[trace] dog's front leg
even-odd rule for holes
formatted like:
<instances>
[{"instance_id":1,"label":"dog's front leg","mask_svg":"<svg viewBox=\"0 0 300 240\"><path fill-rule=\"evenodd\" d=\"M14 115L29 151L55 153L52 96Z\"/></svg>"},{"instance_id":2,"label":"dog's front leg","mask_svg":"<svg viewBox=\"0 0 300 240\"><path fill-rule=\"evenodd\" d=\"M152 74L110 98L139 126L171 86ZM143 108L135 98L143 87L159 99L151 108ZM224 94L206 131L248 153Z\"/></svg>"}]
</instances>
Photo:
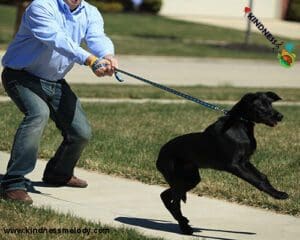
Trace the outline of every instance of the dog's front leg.
<instances>
[{"instance_id":1,"label":"dog's front leg","mask_svg":"<svg viewBox=\"0 0 300 240\"><path fill-rule=\"evenodd\" d=\"M249 162L247 162L244 164L234 165L230 170L231 173L241 178L249 183L258 189L268 194L274 198L279 199L285 199L289 198L287 193L276 190L270 183L267 177L263 174L257 169Z\"/></svg>"}]
</instances>

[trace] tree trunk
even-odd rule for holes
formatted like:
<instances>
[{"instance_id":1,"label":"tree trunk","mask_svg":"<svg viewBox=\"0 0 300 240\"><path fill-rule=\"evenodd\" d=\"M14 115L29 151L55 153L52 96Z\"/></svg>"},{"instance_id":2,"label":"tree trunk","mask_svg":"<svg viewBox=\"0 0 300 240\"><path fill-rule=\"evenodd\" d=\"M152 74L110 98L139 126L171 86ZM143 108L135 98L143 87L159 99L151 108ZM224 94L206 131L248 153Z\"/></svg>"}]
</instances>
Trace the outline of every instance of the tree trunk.
<instances>
[{"instance_id":1,"label":"tree trunk","mask_svg":"<svg viewBox=\"0 0 300 240\"><path fill-rule=\"evenodd\" d=\"M293 1L287 0L283 0L282 3L281 7L282 5L281 17L280 15L281 19L287 20L285 19L287 19L287 15L289 8L290 10L291 2Z\"/></svg>"},{"instance_id":2,"label":"tree trunk","mask_svg":"<svg viewBox=\"0 0 300 240\"><path fill-rule=\"evenodd\" d=\"M15 0L15 4L17 8L16 21L15 26L14 37L17 32L19 28L22 18L24 12L26 8L32 1L28 0L28 1Z\"/></svg>"}]
</instances>

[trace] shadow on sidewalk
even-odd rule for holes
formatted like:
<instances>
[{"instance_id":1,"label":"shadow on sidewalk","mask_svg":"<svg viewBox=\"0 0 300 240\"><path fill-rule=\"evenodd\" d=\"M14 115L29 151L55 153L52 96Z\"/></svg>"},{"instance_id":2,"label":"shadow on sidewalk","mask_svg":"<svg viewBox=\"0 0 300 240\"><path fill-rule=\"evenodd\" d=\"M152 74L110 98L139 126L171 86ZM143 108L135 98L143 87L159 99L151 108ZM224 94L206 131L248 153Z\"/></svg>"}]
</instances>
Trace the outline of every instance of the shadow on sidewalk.
<instances>
[{"instance_id":1,"label":"shadow on sidewalk","mask_svg":"<svg viewBox=\"0 0 300 240\"><path fill-rule=\"evenodd\" d=\"M131 217L118 217L113 220L130 225L137 226L154 230L162 231L181 234L178 224L173 223L168 221L152 219L137 218ZM195 233L200 232L208 231L211 232L219 232L226 233L239 234L254 235L257 233L250 232L246 232L227 230L213 229L199 228L195 228L193 227L194 232L193 237L199 237L207 239L224 240L235 240L237 239L227 238L217 237L207 236L195 234Z\"/></svg>"},{"instance_id":2,"label":"shadow on sidewalk","mask_svg":"<svg viewBox=\"0 0 300 240\"><path fill-rule=\"evenodd\" d=\"M26 189L28 193L32 193L42 195L45 197L47 197L56 200L70 203L72 204L81 205L81 204L76 202L67 200L53 196L52 195L48 193L44 193L34 188L37 187L47 187L47 188L51 187L56 188L61 186L47 184L41 181L31 181L27 179ZM4 193L2 188L0 184L0 198L3 194ZM0 182L4 175L2 174L0 174Z\"/></svg>"},{"instance_id":3,"label":"shadow on sidewalk","mask_svg":"<svg viewBox=\"0 0 300 240\"><path fill-rule=\"evenodd\" d=\"M40 191L36 190L35 186L36 187L54 188L64 187L61 185L56 185L45 183L42 181L30 181L30 184L27 185L27 191L31 193L39 194L49 198L74 204L81 205L81 204L76 202L67 200L53 196L53 195L48 193L44 193Z\"/></svg>"}]
</instances>

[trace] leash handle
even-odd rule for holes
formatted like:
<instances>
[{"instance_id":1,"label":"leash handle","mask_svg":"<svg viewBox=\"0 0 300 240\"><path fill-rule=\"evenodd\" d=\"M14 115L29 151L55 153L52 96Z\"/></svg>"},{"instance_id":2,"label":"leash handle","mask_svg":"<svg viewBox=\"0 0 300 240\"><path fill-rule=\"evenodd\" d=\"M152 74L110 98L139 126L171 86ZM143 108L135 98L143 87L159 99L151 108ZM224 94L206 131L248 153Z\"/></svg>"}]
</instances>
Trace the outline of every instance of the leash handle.
<instances>
[{"instance_id":1,"label":"leash handle","mask_svg":"<svg viewBox=\"0 0 300 240\"><path fill-rule=\"evenodd\" d=\"M120 75L118 72L118 69L116 69L115 74L115 78L120 82L124 82L124 80Z\"/></svg>"},{"instance_id":2,"label":"leash handle","mask_svg":"<svg viewBox=\"0 0 300 240\"><path fill-rule=\"evenodd\" d=\"M203 106L217 111L221 111L222 113L226 115L228 112L228 110L221 108L218 106L204 101L197 98L171 88L157 83L151 81L131 73L127 72L123 70L115 68L116 73L115 76L116 77L118 81L122 82L124 81L117 73L119 72L136 79L151 85L158 88L176 95L186 99L190 101L192 101ZM122 81L118 80L121 79Z\"/></svg>"},{"instance_id":3,"label":"leash handle","mask_svg":"<svg viewBox=\"0 0 300 240\"><path fill-rule=\"evenodd\" d=\"M114 75L116 79L120 82L123 82L124 80L116 70L114 74ZM98 65L101 69L101 67L105 67L109 64L99 64Z\"/></svg>"}]
</instances>

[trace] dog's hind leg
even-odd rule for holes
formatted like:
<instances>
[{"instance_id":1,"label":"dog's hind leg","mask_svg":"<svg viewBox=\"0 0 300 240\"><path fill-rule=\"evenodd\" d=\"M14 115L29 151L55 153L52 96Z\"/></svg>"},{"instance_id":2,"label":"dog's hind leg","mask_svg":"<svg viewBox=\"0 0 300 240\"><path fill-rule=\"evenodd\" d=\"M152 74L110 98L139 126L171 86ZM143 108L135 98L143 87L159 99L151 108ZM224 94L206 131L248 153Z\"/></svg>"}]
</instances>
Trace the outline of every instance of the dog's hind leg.
<instances>
[{"instance_id":1,"label":"dog's hind leg","mask_svg":"<svg viewBox=\"0 0 300 240\"><path fill-rule=\"evenodd\" d=\"M186 203L186 192L193 188L199 183L200 179L198 168L195 166L189 165L188 167L183 165L183 161L175 161L170 158L165 152L161 151L156 164L157 168L162 174L170 186L170 188L162 192L160 196L162 200L164 205L175 219L177 220L183 233L186 234L192 234L193 232L192 228L188 224L189 220L181 214L180 201L182 200ZM180 164L174 164L177 162Z\"/></svg>"},{"instance_id":2,"label":"dog's hind leg","mask_svg":"<svg viewBox=\"0 0 300 240\"><path fill-rule=\"evenodd\" d=\"M171 188L168 189L162 192L160 196L162 201L164 204L164 205L175 219L178 221L183 217L181 212L180 209L180 199L183 198L179 196L182 194L177 194L179 193L175 190L176 191L174 194L174 190ZM188 222L187 218L186 221Z\"/></svg>"},{"instance_id":3,"label":"dog's hind leg","mask_svg":"<svg viewBox=\"0 0 300 240\"><path fill-rule=\"evenodd\" d=\"M180 228L184 234L189 234L190 236L193 232L192 229L188 224L189 220L185 217L182 214L180 205L180 201L182 197L183 192L177 187L173 189L171 187L163 192L162 192L160 196L164 205L175 219L178 221Z\"/></svg>"},{"instance_id":4,"label":"dog's hind leg","mask_svg":"<svg viewBox=\"0 0 300 240\"><path fill-rule=\"evenodd\" d=\"M184 194L181 199L182 199L183 202L186 203L186 193L195 187L201 180L201 178L198 170L195 166L194 168L191 168L187 171L185 171L184 182L183 186L184 192Z\"/></svg>"},{"instance_id":5,"label":"dog's hind leg","mask_svg":"<svg viewBox=\"0 0 300 240\"><path fill-rule=\"evenodd\" d=\"M190 235L194 232L188 223L190 221L185 217L182 215L180 203L181 200L186 194L183 189L183 185L178 185L173 189L172 190L172 199L170 211L173 216L178 222L179 225L182 232L182 233Z\"/></svg>"},{"instance_id":6,"label":"dog's hind leg","mask_svg":"<svg viewBox=\"0 0 300 240\"><path fill-rule=\"evenodd\" d=\"M164 191L160 194L161 199L164 204L165 207L169 210L172 215L173 215L171 210L172 204L171 205L172 201L172 189L170 188ZM174 215L173 217L175 218Z\"/></svg>"},{"instance_id":7,"label":"dog's hind leg","mask_svg":"<svg viewBox=\"0 0 300 240\"><path fill-rule=\"evenodd\" d=\"M198 169L195 167L196 168L192 168L186 169L178 174L170 189L172 192L171 191L172 197L171 195L172 200L169 209L168 209L174 218L178 221L180 228L184 234L192 235L193 231L193 230L189 224L188 225L189 221L185 216L184 217L181 211L180 201L182 200L186 203L186 193L197 185L200 181L200 177Z\"/></svg>"}]
</instances>

